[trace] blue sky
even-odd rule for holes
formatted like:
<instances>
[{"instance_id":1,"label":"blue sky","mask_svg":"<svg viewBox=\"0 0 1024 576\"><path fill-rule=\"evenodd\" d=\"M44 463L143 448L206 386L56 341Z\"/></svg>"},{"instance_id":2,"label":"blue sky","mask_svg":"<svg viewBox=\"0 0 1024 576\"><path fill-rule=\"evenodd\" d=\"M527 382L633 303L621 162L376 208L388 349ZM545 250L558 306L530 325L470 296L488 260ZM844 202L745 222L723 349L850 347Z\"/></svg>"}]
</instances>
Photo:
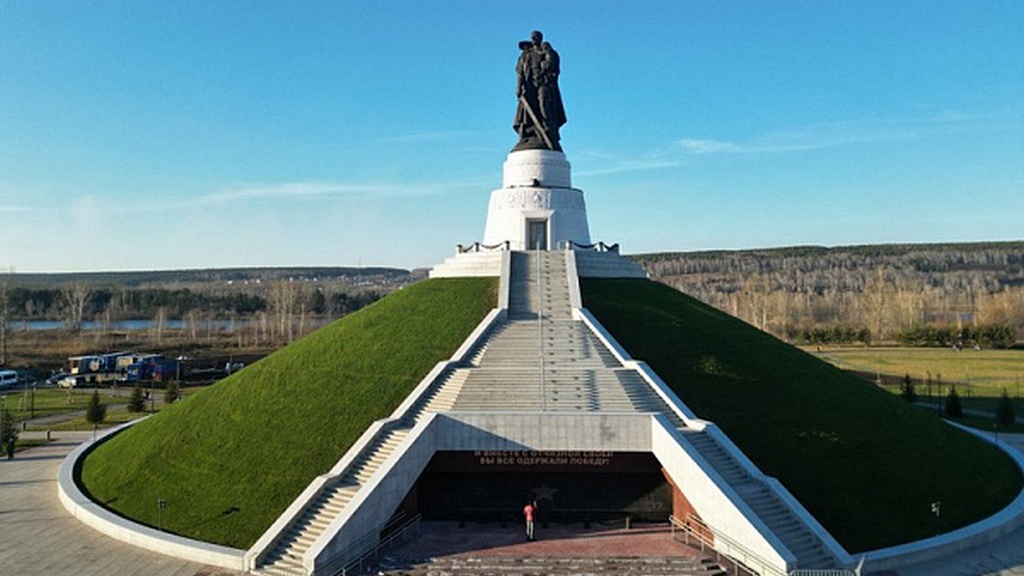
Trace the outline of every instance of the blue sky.
<instances>
[{"instance_id":1,"label":"blue sky","mask_svg":"<svg viewBox=\"0 0 1024 576\"><path fill-rule=\"evenodd\" d=\"M383 1L349 2L152 2L0 0L0 268L17 272L304 265L431 266L453 253L455 244L481 240L489 194L501 184L501 165L517 138L512 130L517 42L540 28L562 56L561 87L569 121L561 133L576 187L585 191L592 239L621 243L626 253L783 246L1024 239L1024 1L871 0L611 2Z\"/></svg>"}]
</instances>

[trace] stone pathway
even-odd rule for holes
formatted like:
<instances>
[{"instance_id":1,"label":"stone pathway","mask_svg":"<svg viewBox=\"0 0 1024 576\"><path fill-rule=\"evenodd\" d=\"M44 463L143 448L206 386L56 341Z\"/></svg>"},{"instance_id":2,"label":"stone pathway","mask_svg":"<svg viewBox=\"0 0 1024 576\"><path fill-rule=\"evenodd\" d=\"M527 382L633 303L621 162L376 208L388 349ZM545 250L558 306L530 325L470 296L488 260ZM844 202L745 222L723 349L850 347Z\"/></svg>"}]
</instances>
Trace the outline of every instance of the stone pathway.
<instances>
[{"instance_id":1,"label":"stone pathway","mask_svg":"<svg viewBox=\"0 0 1024 576\"><path fill-rule=\"evenodd\" d=\"M0 459L0 573L7 576L211 576L218 573L216 569L139 549L107 537L79 522L68 513L60 503L57 492L57 470L64 457L81 442L91 439L92 432L54 432L55 442L21 452L12 460Z\"/></svg>"},{"instance_id":2,"label":"stone pathway","mask_svg":"<svg viewBox=\"0 0 1024 576\"><path fill-rule=\"evenodd\" d=\"M629 530L593 524L591 528L584 528L583 524L536 526L536 541L526 542L524 527L519 524L493 522L484 524L468 522L461 529L456 522L425 521L420 524L419 536L393 550L392 555L414 558L421 558L460 555L479 557L497 556L602 557L634 556L691 557L699 555L696 550L672 540L669 526L639 526Z\"/></svg>"}]
</instances>

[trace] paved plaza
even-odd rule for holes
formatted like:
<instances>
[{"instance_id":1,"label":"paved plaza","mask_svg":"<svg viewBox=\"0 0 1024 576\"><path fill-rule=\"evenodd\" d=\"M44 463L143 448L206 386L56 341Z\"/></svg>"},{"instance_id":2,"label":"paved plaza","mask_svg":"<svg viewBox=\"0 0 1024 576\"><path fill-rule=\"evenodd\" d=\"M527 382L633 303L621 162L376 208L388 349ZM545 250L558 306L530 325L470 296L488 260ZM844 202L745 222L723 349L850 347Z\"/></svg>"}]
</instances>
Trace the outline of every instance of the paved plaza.
<instances>
[{"instance_id":1,"label":"paved plaza","mask_svg":"<svg viewBox=\"0 0 1024 576\"><path fill-rule=\"evenodd\" d=\"M57 470L63 458L78 444L91 438L88 432L55 432L56 442L19 453L13 461L0 460L0 572L6 576L132 576L211 576L232 573L142 550L107 537L75 520L59 502L56 485ZM590 555L600 548L605 552L666 555L688 553L685 548L672 544L667 535L651 531L586 531L579 533L556 527L540 533L541 540L533 543L522 543L518 527L509 526L496 532L497 527L459 529L445 525L437 525L403 550L412 555L442 554L521 555L534 556L575 554ZM988 545L958 556L901 569L898 576L1024 576L1024 528ZM1001 435L999 441L1008 441L1019 450L1024 450L1024 435Z\"/></svg>"},{"instance_id":2,"label":"paved plaza","mask_svg":"<svg viewBox=\"0 0 1024 576\"><path fill-rule=\"evenodd\" d=\"M79 522L68 513L59 501L57 486L57 470L64 457L81 442L91 439L91 432L54 432L55 441L45 446L30 449L17 454L14 460L0 460L0 574L7 576L209 576L219 573L216 569L143 550L107 537Z\"/></svg>"}]
</instances>

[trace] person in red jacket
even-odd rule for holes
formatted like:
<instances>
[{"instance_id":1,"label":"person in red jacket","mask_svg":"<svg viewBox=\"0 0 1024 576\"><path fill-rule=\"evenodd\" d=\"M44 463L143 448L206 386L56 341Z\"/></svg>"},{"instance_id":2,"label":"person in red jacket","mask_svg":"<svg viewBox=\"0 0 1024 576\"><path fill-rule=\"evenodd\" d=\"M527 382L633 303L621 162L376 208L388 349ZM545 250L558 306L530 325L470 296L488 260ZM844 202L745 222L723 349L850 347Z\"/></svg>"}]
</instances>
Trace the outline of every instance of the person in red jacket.
<instances>
[{"instance_id":1,"label":"person in red jacket","mask_svg":"<svg viewBox=\"0 0 1024 576\"><path fill-rule=\"evenodd\" d=\"M525 518L526 526L526 533L528 541L534 541L534 520L537 510L537 506L536 501L532 501L525 506L523 510L523 514Z\"/></svg>"}]
</instances>

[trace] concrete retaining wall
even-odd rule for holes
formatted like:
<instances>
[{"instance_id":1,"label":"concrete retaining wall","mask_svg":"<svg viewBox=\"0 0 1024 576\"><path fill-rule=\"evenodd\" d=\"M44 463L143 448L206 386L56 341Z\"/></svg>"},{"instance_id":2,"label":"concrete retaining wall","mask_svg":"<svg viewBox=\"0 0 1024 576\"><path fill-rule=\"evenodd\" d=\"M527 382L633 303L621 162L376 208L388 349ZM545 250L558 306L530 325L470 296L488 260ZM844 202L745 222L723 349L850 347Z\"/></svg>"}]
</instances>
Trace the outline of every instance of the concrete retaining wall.
<instances>
[{"instance_id":1,"label":"concrete retaining wall","mask_svg":"<svg viewBox=\"0 0 1024 576\"><path fill-rule=\"evenodd\" d=\"M652 417L652 451L661 463L676 485L693 505L702 519L714 528L740 542L769 566L784 573L795 566L796 558L739 496L697 452L681 439L664 416ZM760 568L741 550L732 550L724 543L718 542L716 548L746 562L755 569Z\"/></svg>"},{"instance_id":2,"label":"concrete retaining wall","mask_svg":"<svg viewBox=\"0 0 1024 576\"><path fill-rule=\"evenodd\" d=\"M979 522L954 531L931 538L893 547L872 551L864 554L866 570L872 572L897 569L901 567L928 561L936 560L975 548L998 539L1024 526L1024 491L1022 491L1009 506L996 514ZM1016 463L1020 469L1024 472L1024 456L1020 451L1004 441L1000 441L996 444L1005 451ZM951 422L949 423L973 434L990 443L996 442L992 434L969 428Z\"/></svg>"},{"instance_id":3,"label":"concrete retaining wall","mask_svg":"<svg viewBox=\"0 0 1024 576\"><path fill-rule=\"evenodd\" d=\"M80 461L98 446L129 426L141 421L141 419L108 431L94 442L83 443L65 458L58 471L58 492L61 503L72 516L94 529L117 540L151 551L195 562L232 570L244 570L243 556L245 551L189 539L139 524L117 515L89 499L81 490L75 480L75 472Z\"/></svg>"}]
</instances>

